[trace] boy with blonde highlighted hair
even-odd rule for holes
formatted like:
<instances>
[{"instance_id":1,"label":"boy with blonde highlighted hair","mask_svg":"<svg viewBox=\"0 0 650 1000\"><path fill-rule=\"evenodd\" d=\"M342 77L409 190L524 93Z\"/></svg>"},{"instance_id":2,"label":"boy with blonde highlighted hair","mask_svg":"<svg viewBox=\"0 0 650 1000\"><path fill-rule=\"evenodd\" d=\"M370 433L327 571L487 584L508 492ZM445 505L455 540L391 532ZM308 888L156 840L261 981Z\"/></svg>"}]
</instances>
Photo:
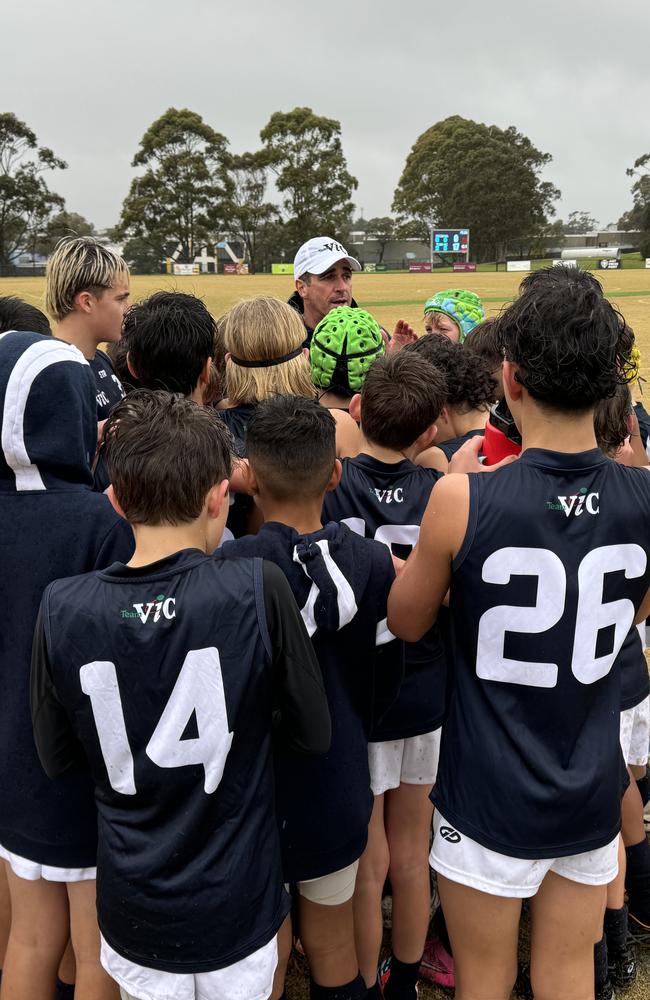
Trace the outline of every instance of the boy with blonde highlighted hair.
<instances>
[{"instance_id":1,"label":"boy with blonde highlighted hair","mask_svg":"<svg viewBox=\"0 0 650 1000\"><path fill-rule=\"evenodd\" d=\"M104 420L124 395L124 390L107 355L98 349L99 343L116 343L121 339L124 316L128 308L129 292L129 272L127 262L107 246L93 237L76 237L61 239L47 262L46 309L57 322L55 337L72 344L80 350L90 365L96 381L97 420Z\"/></svg>"}]
</instances>

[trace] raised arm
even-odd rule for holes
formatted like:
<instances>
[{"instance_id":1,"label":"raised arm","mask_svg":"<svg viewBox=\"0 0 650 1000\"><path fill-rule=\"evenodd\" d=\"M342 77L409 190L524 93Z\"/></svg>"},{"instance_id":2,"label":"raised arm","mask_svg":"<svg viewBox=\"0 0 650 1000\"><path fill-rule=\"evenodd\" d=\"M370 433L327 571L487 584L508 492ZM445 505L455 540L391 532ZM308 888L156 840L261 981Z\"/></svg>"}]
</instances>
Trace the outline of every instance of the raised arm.
<instances>
[{"instance_id":1,"label":"raised arm","mask_svg":"<svg viewBox=\"0 0 650 1000\"><path fill-rule=\"evenodd\" d=\"M410 643L419 640L434 623L450 584L452 560L460 549L467 530L469 503L469 481L467 476L451 474L439 480L432 491L422 523L418 542L392 586L388 602L388 626L392 633Z\"/></svg>"}]
</instances>

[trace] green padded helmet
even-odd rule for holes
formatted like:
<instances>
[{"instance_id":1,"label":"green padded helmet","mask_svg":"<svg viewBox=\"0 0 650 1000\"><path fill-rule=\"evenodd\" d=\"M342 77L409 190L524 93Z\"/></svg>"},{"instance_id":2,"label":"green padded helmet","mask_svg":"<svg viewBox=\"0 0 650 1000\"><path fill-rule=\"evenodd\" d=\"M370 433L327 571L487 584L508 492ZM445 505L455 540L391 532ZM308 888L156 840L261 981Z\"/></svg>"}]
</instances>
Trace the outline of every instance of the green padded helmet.
<instances>
[{"instance_id":1,"label":"green padded helmet","mask_svg":"<svg viewBox=\"0 0 650 1000\"><path fill-rule=\"evenodd\" d=\"M312 337L310 349L310 363L312 380L315 386L322 389L339 389L353 394L361 390L368 369L376 357L385 354L385 344L379 324L368 312L358 308L342 306L331 310L318 324Z\"/></svg>"},{"instance_id":2,"label":"green padded helmet","mask_svg":"<svg viewBox=\"0 0 650 1000\"><path fill-rule=\"evenodd\" d=\"M426 301L423 313L436 312L444 314L454 321L459 328L461 344L472 329L484 320L485 314L482 302L478 295L466 289L448 289L437 293Z\"/></svg>"}]
</instances>

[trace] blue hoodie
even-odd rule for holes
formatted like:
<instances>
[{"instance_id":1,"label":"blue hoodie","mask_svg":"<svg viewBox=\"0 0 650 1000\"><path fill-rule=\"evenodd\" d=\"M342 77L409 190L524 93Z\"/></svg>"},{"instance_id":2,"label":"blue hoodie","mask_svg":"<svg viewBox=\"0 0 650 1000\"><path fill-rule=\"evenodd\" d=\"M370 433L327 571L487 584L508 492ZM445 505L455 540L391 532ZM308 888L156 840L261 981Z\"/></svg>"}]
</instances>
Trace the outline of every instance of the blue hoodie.
<instances>
[{"instance_id":1,"label":"blue hoodie","mask_svg":"<svg viewBox=\"0 0 650 1000\"><path fill-rule=\"evenodd\" d=\"M33 738L29 702L30 666L32 639L42 592L52 580L107 566L116 560L128 561L133 550L132 529L115 513L106 497L93 492L91 465L95 450L97 429L95 377L82 354L72 345L36 333L11 331L0 336L0 411L2 415L0 465L0 689L0 848L39 864L64 868L86 868L95 866L96 822L91 780L83 771L50 782L39 763Z\"/></svg>"}]
</instances>

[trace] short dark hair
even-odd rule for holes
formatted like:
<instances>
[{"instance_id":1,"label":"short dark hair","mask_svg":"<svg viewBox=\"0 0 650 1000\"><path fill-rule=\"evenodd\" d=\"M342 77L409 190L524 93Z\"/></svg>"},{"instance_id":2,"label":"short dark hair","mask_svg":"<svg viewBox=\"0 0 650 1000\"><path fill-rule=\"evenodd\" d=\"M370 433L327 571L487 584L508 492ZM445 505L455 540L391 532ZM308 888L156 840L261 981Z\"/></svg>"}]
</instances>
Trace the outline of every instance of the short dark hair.
<instances>
[{"instance_id":1,"label":"short dark hair","mask_svg":"<svg viewBox=\"0 0 650 1000\"><path fill-rule=\"evenodd\" d=\"M556 273L567 269L557 267L536 271L535 280L497 319L497 335L507 360L518 366L516 378L539 404L562 411L584 411L614 394L618 385L628 383L635 375L630 360L635 337L621 315L604 297L599 283L592 277L584 279L585 271L560 276Z\"/></svg>"},{"instance_id":2,"label":"short dark hair","mask_svg":"<svg viewBox=\"0 0 650 1000\"><path fill-rule=\"evenodd\" d=\"M176 292L159 292L134 305L125 316L123 333L129 344L129 358L141 386L151 389L163 389L188 395L194 391L207 359L213 356L216 329L213 318L202 301L193 295Z\"/></svg>"},{"instance_id":3,"label":"short dark hair","mask_svg":"<svg viewBox=\"0 0 650 1000\"><path fill-rule=\"evenodd\" d=\"M281 501L296 497L317 497L323 493L332 474L336 458L336 423L330 412L316 401L298 396L276 395L259 403L247 427L247 455L251 468L275 500Z\"/></svg>"},{"instance_id":4,"label":"short dark hair","mask_svg":"<svg viewBox=\"0 0 650 1000\"><path fill-rule=\"evenodd\" d=\"M495 317L490 317L477 325L467 334L462 347L485 360L491 372L500 368L503 360L503 354L498 341Z\"/></svg>"},{"instance_id":5,"label":"short dark hair","mask_svg":"<svg viewBox=\"0 0 650 1000\"><path fill-rule=\"evenodd\" d=\"M445 404L447 389L444 374L424 359L404 351L378 357L369 368L361 392L361 424L363 433L367 440L381 447L400 450L410 447L424 431L435 422Z\"/></svg>"},{"instance_id":6,"label":"short dark hair","mask_svg":"<svg viewBox=\"0 0 650 1000\"><path fill-rule=\"evenodd\" d=\"M201 406L188 398L163 391L135 390L115 407L107 421L104 434L109 474L115 495L130 524L175 525L196 520L201 513L206 495L215 484L229 478L231 471L230 433L216 411Z\"/></svg>"},{"instance_id":7,"label":"short dark hair","mask_svg":"<svg viewBox=\"0 0 650 1000\"><path fill-rule=\"evenodd\" d=\"M32 332L52 336L52 331L48 319L42 311L16 296L1 296L0 301L0 333L4 333L12 330Z\"/></svg>"},{"instance_id":8,"label":"short dark hair","mask_svg":"<svg viewBox=\"0 0 650 1000\"><path fill-rule=\"evenodd\" d=\"M462 413L475 409L488 407L496 398L497 384L491 373L491 369L486 360L478 355L466 349L464 345L437 334L427 334L420 337L418 341L407 346L406 350L420 355L444 374L447 388L446 405Z\"/></svg>"}]
</instances>

